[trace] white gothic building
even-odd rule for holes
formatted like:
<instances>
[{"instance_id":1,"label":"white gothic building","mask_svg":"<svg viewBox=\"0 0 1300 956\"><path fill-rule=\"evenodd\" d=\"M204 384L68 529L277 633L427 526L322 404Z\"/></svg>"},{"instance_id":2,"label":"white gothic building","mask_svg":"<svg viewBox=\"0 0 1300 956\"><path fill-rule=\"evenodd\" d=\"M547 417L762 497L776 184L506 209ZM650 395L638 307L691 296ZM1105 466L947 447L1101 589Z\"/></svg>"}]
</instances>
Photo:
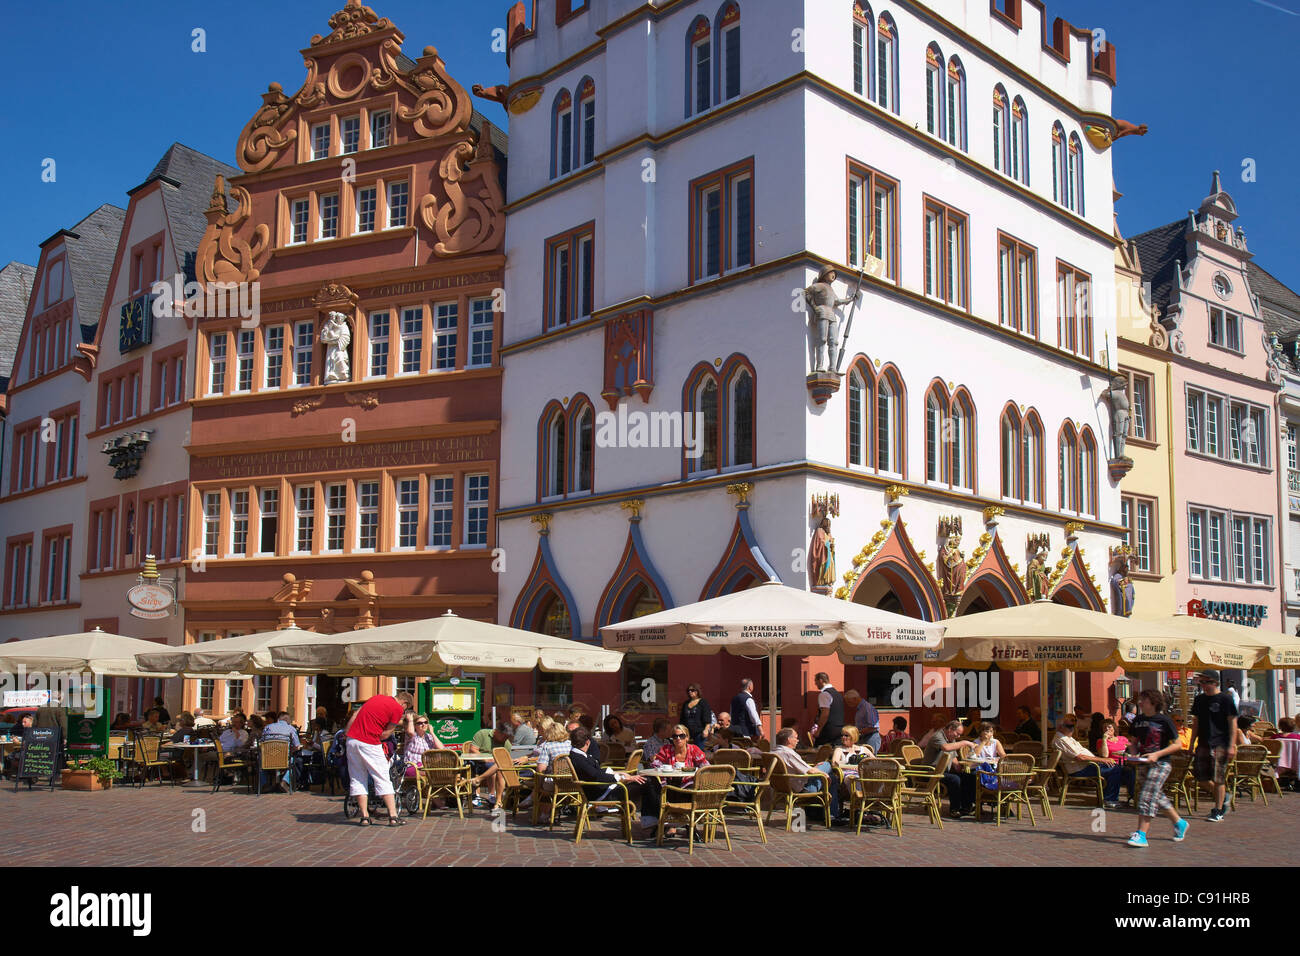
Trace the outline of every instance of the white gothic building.
<instances>
[{"instance_id":1,"label":"white gothic building","mask_svg":"<svg viewBox=\"0 0 1300 956\"><path fill-rule=\"evenodd\" d=\"M510 134L500 538L508 559L499 590L502 623L595 641L603 624L774 579L927 618L1029 601L1029 591L1083 606L1106 606L1108 550L1123 534L1106 390L1114 360L1112 140L1133 128L1110 115L1116 50L1046 13L1035 0L883 0L689 0L672 2L545 0L510 12ZM692 679L724 707L743 675L763 680L756 663L727 657L662 659L631 656L618 680L539 674L513 688L545 705L612 700L635 714L674 708ZM816 669L887 704L890 668L785 660L780 689L787 716L799 716ZM851 300L861 275L861 302L835 306L844 355L817 356L803 293L827 266L837 270L834 297ZM1054 703L1113 710L1112 674L1053 682ZM695 450L673 447L668 415L681 413L703 424ZM836 564L824 564L814 497L830 514ZM1003 706L1038 701L1029 679L1004 680ZM1025 583L1029 559L1046 544L1044 574ZM956 551L940 559L949 532Z\"/></svg>"}]
</instances>

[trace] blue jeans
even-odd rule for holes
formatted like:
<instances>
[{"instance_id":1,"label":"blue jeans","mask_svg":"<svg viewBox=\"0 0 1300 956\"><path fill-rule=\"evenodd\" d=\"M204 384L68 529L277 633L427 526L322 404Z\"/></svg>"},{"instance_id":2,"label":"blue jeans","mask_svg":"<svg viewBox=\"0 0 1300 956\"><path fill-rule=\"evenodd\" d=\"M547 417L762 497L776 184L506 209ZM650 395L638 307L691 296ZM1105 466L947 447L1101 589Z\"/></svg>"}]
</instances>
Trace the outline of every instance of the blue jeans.
<instances>
[{"instance_id":1,"label":"blue jeans","mask_svg":"<svg viewBox=\"0 0 1300 956\"><path fill-rule=\"evenodd\" d=\"M1093 763L1080 770L1072 773L1071 777L1096 779L1099 775L1104 784L1103 799L1107 802L1117 802L1119 798L1121 782L1127 787L1130 797L1134 794L1134 767L1117 765L1109 767L1103 767L1099 764Z\"/></svg>"},{"instance_id":2,"label":"blue jeans","mask_svg":"<svg viewBox=\"0 0 1300 956\"><path fill-rule=\"evenodd\" d=\"M832 817L838 817L841 807L841 799L839 788L832 782L830 786L830 797ZM804 792L819 792L826 781L819 778L814 778L805 782ZM830 762L821 762L815 766L815 769L827 774L828 780L834 781Z\"/></svg>"}]
</instances>

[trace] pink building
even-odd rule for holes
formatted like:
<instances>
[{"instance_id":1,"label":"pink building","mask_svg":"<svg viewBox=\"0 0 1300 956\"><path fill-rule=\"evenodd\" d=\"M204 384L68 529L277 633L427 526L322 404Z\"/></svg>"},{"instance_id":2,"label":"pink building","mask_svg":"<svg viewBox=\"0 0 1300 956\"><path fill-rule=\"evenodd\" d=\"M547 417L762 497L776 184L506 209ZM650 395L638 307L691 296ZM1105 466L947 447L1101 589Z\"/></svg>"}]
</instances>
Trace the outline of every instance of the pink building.
<instances>
[{"instance_id":1,"label":"pink building","mask_svg":"<svg viewBox=\"0 0 1300 956\"><path fill-rule=\"evenodd\" d=\"M1250 259L1244 232L1236 223L1237 209L1214 172L1210 194L1186 218L1136 236L1145 280L1151 284L1151 299L1168 334L1167 375L1169 407L1150 411L1171 416L1173 443L1170 453L1172 521L1167 553L1175 555L1175 608L1143 609L1144 614L1181 611L1281 632L1285 618L1284 592L1279 580L1282 565L1278 467L1279 356L1269 341L1249 275ZM1224 679L1262 701L1272 702L1275 692L1272 674L1253 674L1254 685L1243 685L1245 674L1228 672Z\"/></svg>"}]
</instances>

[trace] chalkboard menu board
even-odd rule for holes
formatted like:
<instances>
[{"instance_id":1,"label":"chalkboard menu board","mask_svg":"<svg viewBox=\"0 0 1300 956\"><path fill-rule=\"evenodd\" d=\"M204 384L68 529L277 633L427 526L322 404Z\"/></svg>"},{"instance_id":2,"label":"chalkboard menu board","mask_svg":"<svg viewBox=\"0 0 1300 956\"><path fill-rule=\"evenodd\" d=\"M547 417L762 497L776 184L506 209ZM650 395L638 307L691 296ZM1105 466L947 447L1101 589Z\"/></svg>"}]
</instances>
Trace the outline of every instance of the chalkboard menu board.
<instances>
[{"instance_id":1,"label":"chalkboard menu board","mask_svg":"<svg viewBox=\"0 0 1300 956\"><path fill-rule=\"evenodd\" d=\"M17 778L27 780L29 788L33 780L48 778L50 789L54 788L54 779L59 770L62 750L61 732L59 727L28 728L24 733L24 741Z\"/></svg>"}]
</instances>

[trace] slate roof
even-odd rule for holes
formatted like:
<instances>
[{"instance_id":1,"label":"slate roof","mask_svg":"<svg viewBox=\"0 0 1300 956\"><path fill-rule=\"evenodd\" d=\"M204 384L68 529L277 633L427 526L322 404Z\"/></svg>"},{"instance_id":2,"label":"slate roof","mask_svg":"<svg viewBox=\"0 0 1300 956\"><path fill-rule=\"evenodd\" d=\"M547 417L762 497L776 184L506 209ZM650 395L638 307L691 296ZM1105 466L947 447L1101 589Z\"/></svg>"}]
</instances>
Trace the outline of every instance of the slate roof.
<instances>
[{"instance_id":1,"label":"slate roof","mask_svg":"<svg viewBox=\"0 0 1300 956\"><path fill-rule=\"evenodd\" d=\"M141 186L147 185L157 179L163 179L161 190L170 233L178 262L184 264L187 254L195 253L207 226L204 213L209 204L216 175L220 174L228 179L241 171L206 154L177 142L171 145Z\"/></svg>"},{"instance_id":2,"label":"slate roof","mask_svg":"<svg viewBox=\"0 0 1300 956\"><path fill-rule=\"evenodd\" d=\"M83 342L93 341L125 217L125 210L105 203L70 229L62 232L79 315L82 325Z\"/></svg>"},{"instance_id":3,"label":"slate roof","mask_svg":"<svg viewBox=\"0 0 1300 956\"><path fill-rule=\"evenodd\" d=\"M1248 264L1248 275L1251 289L1260 301L1261 315L1268 333L1277 335L1281 341L1293 341L1300 333L1300 296L1252 260Z\"/></svg>"},{"instance_id":4,"label":"slate roof","mask_svg":"<svg viewBox=\"0 0 1300 956\"><path fill-rule=\"evenodd\" d=\"M0 394L6 390L14 362L35 276L35 267L26 264L12 261L0 270Z\"/></svg>"},{"instance_id":5,"label":"slate roof","mask_svg":"<svg viewBox=\"0 0 1300 956\"><path fill-rule=\"evenodd\" d=\"M1175 273L1175 261L1186 261L1186 245L1187 217L1136 235L1131 239L1137 246L1143 272L1143 280L1151 285L1152 302L1163 316L1176 288Z\"/></svg>"}]
</instances>

